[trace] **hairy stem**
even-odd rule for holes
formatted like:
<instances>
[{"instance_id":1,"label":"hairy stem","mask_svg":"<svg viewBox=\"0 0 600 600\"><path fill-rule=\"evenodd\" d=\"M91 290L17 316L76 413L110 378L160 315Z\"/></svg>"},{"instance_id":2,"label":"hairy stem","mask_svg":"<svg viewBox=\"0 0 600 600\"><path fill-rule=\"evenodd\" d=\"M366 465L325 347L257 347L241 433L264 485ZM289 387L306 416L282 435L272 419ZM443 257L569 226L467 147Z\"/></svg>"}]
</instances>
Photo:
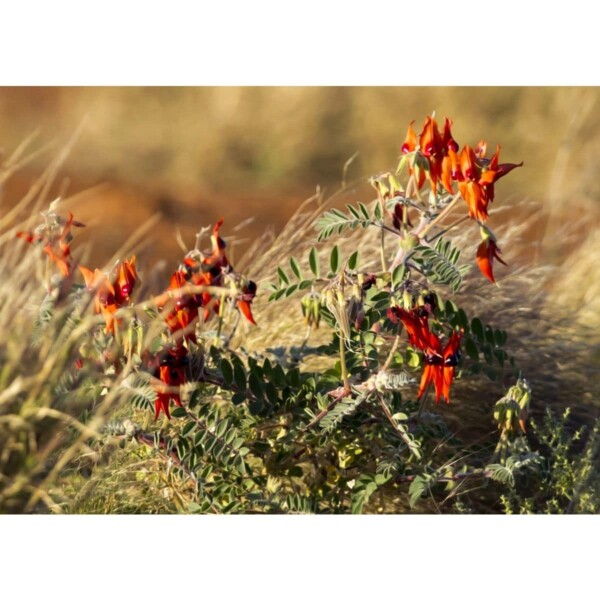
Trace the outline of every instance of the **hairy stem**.
<instances>
[{"instance_id":1,"label":"hairy stem","mask_svg":"<svg viewBox=\"0 0 600 600\"><path fill-rule=\"evenodd\" d=\"M429 231L443 220L455 207L461 197L460 193L457 193L453 198L449 204L440 212L438 216L433 219L419 234L421 238L424 238Z\"/></svg>"}]
</instances>

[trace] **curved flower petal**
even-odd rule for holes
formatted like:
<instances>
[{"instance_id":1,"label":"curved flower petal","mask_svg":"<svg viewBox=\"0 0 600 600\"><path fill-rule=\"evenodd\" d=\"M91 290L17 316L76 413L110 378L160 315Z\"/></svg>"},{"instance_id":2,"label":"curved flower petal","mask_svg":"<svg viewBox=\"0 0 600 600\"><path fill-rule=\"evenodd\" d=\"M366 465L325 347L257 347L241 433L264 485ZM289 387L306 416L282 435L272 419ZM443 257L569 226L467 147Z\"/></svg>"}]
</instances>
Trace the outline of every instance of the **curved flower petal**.
<instances>
[{"instance_id":1,"label":"curved flower petal","mask_svg":"<svg viewBox=\"0 0 600 600\"><path fill-rule=\"evenodd\" d=\"M404 142L401 147L401 151L404 155L412 152L416 149L417 143L417 137L415 132L413 128L414 120L409 125L407 131L406 137Z\"/></svg>"},{"instance_id":2,"label":"curved flower petal","mask_svg":"<svg viewBox=\"0 0 600 600\"><path fill-rule=\"evenodd\" d=\"M493 260L496 259L503 264L507 266L500 256L500 249L491 238L481 242L477 250L477 263L480 270L485 277L492 283L496 283L493 272Z\"/></svg>"}]
</instances>

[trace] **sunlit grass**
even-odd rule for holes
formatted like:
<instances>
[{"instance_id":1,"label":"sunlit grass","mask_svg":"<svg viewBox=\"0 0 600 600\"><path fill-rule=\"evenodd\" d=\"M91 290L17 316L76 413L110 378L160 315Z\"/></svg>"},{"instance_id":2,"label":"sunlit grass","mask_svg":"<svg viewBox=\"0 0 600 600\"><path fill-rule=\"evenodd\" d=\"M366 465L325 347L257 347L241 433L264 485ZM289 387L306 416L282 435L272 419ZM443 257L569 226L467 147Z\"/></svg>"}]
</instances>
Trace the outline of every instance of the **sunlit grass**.
<instances>
[{"instance_id":1,"label":"sunlit grass","mask_svg":"<svg viewBox=\"0 0 600 600\"><path fill-rule=\"evenodd\" d=\"M152 427L151 414L133 409L124 398L122 383L129 374L127 369L107 383L105 375L85 366L76 382L68 379L78 348L98 325L99 318L91 315L89 303L65 294L57 302L53 318L43 321L48 272L42 252L33 252L14 235L28 226L47 198L50 184L64 156L61 152L16 209L0 216L0 246L0 362L0 510L4 512L160 513L186 511L195 493L169 470L169 457L125 437L111 434L106 423L132 420L143 429ZM500 287L493 293L475 272L468 277L460 301L495 326L510 329L514 351L534 388L533 415L539 419L548 406L558 410L571 405L575 424L591 425L598 410L599 373L597 351L600 340L600 278L593 267L600 250L597 234L592 231L589 214L597 216L596 209L581 202L589 217L569 221L568 206L551 206L552 229L546 231L558 256L567 247L565 260L546 261L537 234L548 216L549 208L530 201L517 203L522 219L514 220L515 207L496 210L501 219L502 211L512 211L512 218L497 229L509 267L499 278ZM261 237L237 265L259 284L259 294L253 305L258 327L239 326L231 345L248 354L267 351L294 354L326 341L320 330L307 337L296 298L272 305L260 291L288 256L305 257L314 240L314 223L323 209L354 197L356 185L351 183L329 196L320 193L305 202L277 238ZM449 417L466 445L478 443L494 426L484 418L492 400L481 382L456 382L456 411ZM348 236L339 245L345 251L360 249L362 255L377 257L378 239L376 231ZM372 510L384 512L407 510L405 499L379 497L373 500ZM4 178L13 174L25 147L5 163ZM308 356L303 368L324 368L330 359ZM135 238L127 240L123 252L153 234L150 225ZM476 251L477 237L468 233L460 242Z\"/></svg>"}]
</instances>

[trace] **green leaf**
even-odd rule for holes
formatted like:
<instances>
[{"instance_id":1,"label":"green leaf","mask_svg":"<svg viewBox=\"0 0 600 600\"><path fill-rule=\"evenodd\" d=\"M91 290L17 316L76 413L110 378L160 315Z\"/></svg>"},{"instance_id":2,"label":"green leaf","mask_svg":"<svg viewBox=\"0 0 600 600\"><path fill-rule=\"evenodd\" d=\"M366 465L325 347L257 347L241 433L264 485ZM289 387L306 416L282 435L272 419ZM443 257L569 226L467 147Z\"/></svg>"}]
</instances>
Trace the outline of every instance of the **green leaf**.
<instances>
[{"instance_id":1,"label":"green leaf","mask_svg":"<svg viewBox=\"0 0 600 600\"><path fill-rule=\"evenodd\" d=\"M404 264L399 264L394 270L392 274L392 283L394 288L398 287L401 282L405 279L406 273L406 268Z\"/></svg>"},{"instance_id":2,"label":"green leaf","mask_svg":"<svg viewBox=\"0 0 600 600\"><path fill-rule=\"evenodd\" d=\"M370 220L370 214L367 208L363 203L359 202L358 206L365 220Z\"/></svg>"},{"instance_id":3,"label":"green leaf","mask_svg":"<svg viewBox=\"0 0 600 600\"><path fill-rule=\"evenodd\" d=\"M272 404L276 404L278 400L278 392L276 386L270 381L265 384L265 391L267 398Z\"/></svg>"},{"instance_id":4,"label":"green leaf","mask_svg":"<svg viewBox=\"0 0 600 600\"><path fill-rule=\"evenodd\" d=\"M494 335L495 343L498 346L502 346L506 343L507 339L507 335L505 331L497 329L494 331Z\"/></svg>"},{"instance_id":5,"label":"green leaf","mask_svg":"<svg viewBox=\"0 0 600 600\"><path fill-rule=\"evenodd\" d=\"M276 292L275 292L269 297L269 301L275 301L280 299L285 293L287 288L283 287L285 288L280 289Z\"/></svg>"},{"instance_id":6,"label":"green leaf","mask_svg":"<svg viewBox=\"0 0 600 600\"><path fill-rule=\"evenodd\" d=\"M246 390L246 376L245 372L243 368L240 364L236 363L234 366L234 378L236 385L239 389L242 392Z\"/></svg>"},{"instance_id":7,"label":"green leaf","mask_svg":"<svg viewBox=\"0 0 600 600\"><path fill-rule=\"evenodd\" d=\"M498 361L501 366L504 366L504 363L507 358L507 354L504 350L500 349L494 349L494 357L495 355Z\"/></svg>"},{"instance_id":8,"label":"green leaf","mask_svg":"<svg viewBox=\"0 0 600 600\"><path fill-rule=\"evenodd\" d=\"M468 319L465 311L462 308L458 310L457 317L458 325L464 329L465 329L465 332L468 328Z\"/></svg>"},{"instance_id":9,"label":"green leaf","mask_svg":"<svg viewBox=\"0 0 600 600\"><path fill-rule=\"evenodd\" d=\"M471 337L466 339L465 345L465 349L468 355L472 360L477 361L479 360L479 352L475 343Z\"/></svg>"},{"instance_id":10,"label":"green leaf","mask_svg":"<svg viewBox=\"0 0 600 600\"><path fill-rule=\"evenodd\" d=\"M481 343L484 341L484 331L482 321L478 318L473 318L471 322L471 330Z\"/></svg>"},{"instance_id":11,"label":"green leaf","mask_svg":"<svg viewBox=\"0 0 600 600\"><path fill-rule=\"evenodd\" d=\"M366 491L363 489L352 495L352 499L351 510L352 514L362 514L364 504L367 500Z\"/></svg>"},{"instance_id":12,"label":"green leaf","mask_svg":"<svg viewBox=\"0 0 600 600\"><path fill-rule=\"evenodd\" d=\"M271 377L275 384L281 388L285 387L287 384L285 373L284 369L277 363L273 368L271 373Z\"/></svg>"},{"instance_id":13,"label":"green leaf","mask_svg":"<svg viewBox=\"0 0 600 600\"><path fill-rule=\"evenodd\" d=\"M311 270L315 277L320 277L320 271L319 258L317 250L313 247L310 252L309 257L309 266Z\"/></svg>"},{"instance_id":14,"label":"green leaf","mask_svg":"<svg viewBox=\"0 0 600 600\"><path fill-rule=\"evenodd\" d=\"M196 389L192 391L188 405L190 409L191 409L198 405L201 400L203 396L203 393L201 389Z\"/></svg>"},{"instance_id":15,"label":"green leaf","mask_svg":"<svg viewBox=\"0 0 600 600\"><path fill-rule=\"evenodd\" d=\"M332 249L330 257L330 264L331 270L333 273L337 273L339 266L339 249L337 245L335 245Z\"/></svg>"},{"instance_id":16,"label":"green leaf","mask_svg":"<svg viewBox=\"0 0 600 600\"><path fill-rule=\"evenodd\" d=\"M172 411L171 412L171 416L178 418L184 417L188 415L185 409L181 407L177 407Z\"/></svg>"},{"instance_id":17,"label":"green leaf","mask_svg":"<svg viewBox=\"0 0 600 600\"><path fill-rule=\"evenodd\" d=\"M189 421L191 422L186 423L182 429L182 431L181 435L184 437L191 432L195 425L194 421Z\"/></svg>"},{"instance_id":18,"label":"green leaf","mask_svg":"<svg viewBox=\"0 0 600 600\"><path fill-rule=\"evenodd\" d=\"M263 390L261 382L257 375L253 371L249 377L248 383L250 388L255 397L259 399L263 397Z\"/></svg>"},{"instance_id":19,"label":"green leaf","mask_svg":"<svg viewBox=\"0 0 600 600\"><path fill-rule=\"evenodd\" d=\"M381 203L377 202L374 208L374 209L373 213L376 220L382 220L383 216L382 214Z\"/></svg>"},{"instance_id":20,"label":"green leaf","mask_svg":"<svg viewBox=\"0 0 600 600\"><path fill-rule=\"evenodd\" d=\"M356 268L358 262L359 252L358 250L351 254L348 260L348 269L353 270Z\"/></svg>"},{"instance_id":21,"label":"green leaf","mask_svg":"<svg viewBox=\"0 0 600 600\"><path fill-rule=\"evenodd\" d=\"M486 345L483 350L485 361L490 365L494 364L493 363L493 359L492 350L489 346Z\"/></svg>"},{"instance_id":22,"label":"green leaf","mask_svg":"<svg viewBox=\"0 0 600 600\"><path fill-rule=\"evenodd\" d=\"M223 376L224 384L227 388L231 387L233 380L233 369L230 362L222 358L221 363L221 371Z\"/></svg>"},{"instance_id":23,"label":"green leaf","mask_svg":"<svg viewBox=\"0 0 600 600\"><path fill-rule=\"evenodd\" d=\"M285 294L286 297L288 297L294 293L298 288L298 284L294 284L286 289Z\"/></svg>"},{"instance_id":24,"label":"green leaf","mask_svg":"<svg viewBox=\"0 0 600 600\"><path fill-rule=\"evenodd\" d=\"M411 367L415 368L419 366L420 362L420 358L419 354L409 347L406 351L406 364Z\"/></svg>"},{"instance_id":25,"label":"green leaf","mask_svg":"<svg viewBox=\"0 0 600 600\"><path fill-rule=\"evenodd\" d=\"M250 400L248 406L250 414L254 416L258 415L261 411L263 407L263 404L261 400Z\"/></svg>"},{"instance_id":26,"label":"green leaf","mask_svg":"<svg viewBox=\"0 0 600 600\"><path fill-rule=\"evenodd\" d=\"M382 474L376 474L375 477L375 483L377 486L381 486L385 484L390 478L390 476L386 476Z\"/></svg>"},{"instance_id":27,"label":"green leaf","mask_svg":"<svg viewBox=\"0 0 600 600\"><path fill-rule=\"evenodd\" d=\"M445 305L445 311L446 315L450 318L451 317L455 314L457 310L457 306L454 302L450 300L446 300Z\"/></svg>"},{"instance_id":28,"label":"green leaf","mask_svg":"<svg viewBox=\"0 0 600 600\"><path fill-rule=\"evenodd\" d=\"M409 489L409 503L411 508L415 508L414 507L425 491L427 487L427 479L420 475L418 475L411 483Z\"/></svg>"},{"instance_id":29,"label":"green leaf","mask_svg":"<svg viewBox=\"0 0 600 600\"><path fill-rule=\"evenodd\" d=\"M280 280L283 284L288 285L290 284L289 279L287 275L283 269L281 267L277 267L277 272Z\"/></svg>"},{"instance_id":30,"label":"green leaf","mask_svg":"<svg viewBox=\"0 0 600 600\"><path fill-rule=\"evenodd\" d=\"M234 393L232 397L232 402L234 405L238 405L242 404L245 400L246 399L246 395L242 393Z\"/></svg>"},{"instance_id":31,"label":"green leaf","mask_svg":"<svg viewBox=\"0 0 600 600\"><path fill-rule=\"evenodd\" d=\"M215 435L221 439L224 435L227 429L228 425L228 422L229 421L225 420L220 422L216 430Z\"/></svg>"},{"instance_id":32,"label":"green leaf","mask_svg":"<svg viewBox=\"0 0 600 600\"><path fill-rule=\"evenodd\" d=\"M354 218L354 219L359 220L361 219L361 215L358 209L352 205L351 204L347 204L346 206L349 212Z\"/></svg>"},{"instance_id":33,"label":"green leaf","mask_svg":"<svg viewBox=\"0 0 600 600\"><path fill-rule=\"evenodd\" d=\"M486 470L490 472L491 478L496 481L512 486L514 485L514 477L513 473L511 469L501 464L490 464L486 466Z\"/></svg>"},{"instance_id":34,"label":"green leaf","mask_svg":"<svg viewBox=\"0 0 600 600\"><path fill-rule=\"evenodd\" d=\"M302 276L300 267L298 262L294 257L290 257L290 267L292 271L298 279L302 279Z\"/></svg>"}]
</instances>

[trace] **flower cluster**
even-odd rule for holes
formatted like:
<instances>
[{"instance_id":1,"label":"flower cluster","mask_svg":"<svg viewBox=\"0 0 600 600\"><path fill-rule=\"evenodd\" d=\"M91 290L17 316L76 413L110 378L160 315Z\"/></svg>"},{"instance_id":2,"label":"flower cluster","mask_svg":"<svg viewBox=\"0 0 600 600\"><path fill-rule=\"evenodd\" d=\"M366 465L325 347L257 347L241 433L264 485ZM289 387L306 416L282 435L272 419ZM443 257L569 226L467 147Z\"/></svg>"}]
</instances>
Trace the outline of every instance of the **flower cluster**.
<instances>
[{"instance_id":1,"label":"flower cluster","mask_svg":"<svg viewBox=\"0 0 600 600\"><path fill-rule=\"evenodd\" d=\"M500 145L490 158L486 158L487 144L483 139L473 148L466 144L461 151L451 132L452 121L446 117L442 133L434 117L428 116L418 137L411 121L405 139L401 148L402 154L412 154L413 164L418 167L418 175L412 166L410 173L417 176L417 185L420 190L428 177L433 193L437 193L439 181L450 196L455 194L454 183L458 185L458 192L467 205L470 218L478 221L483 228L488 218L488 206L494 200L495 192L494 185L502 177L524 163L499 163ZM504 264L499 255L500 251L493 236L486 227L486 233L482 233L483 240L477 251L477 263L484 276L494 283L493 268L493 261L496 257Z\"/></svg>"},{"instance_id":2,"label":"flower cluster","mask_svg":"<svg viewBox=\"0 0 600 600\"><path fill-rule=\"evenodd\" d=\"M441 181L448 193L452 194L452 180L458 176L458 161L457 157L458 145L452 136L451 129L452 121L446 117L443 133L441 135L437 123L433 117L427 117L420 135L417 137L416 133L413 128L414 121L409 124L406 138L401 148L403 154L418 152L418 158L423 157L427 164L427 169L419 169L418 180L419 190L424 184L427 175L434 193L437 192L438 181Z\"/></svg>"},{"instance_id":3,"label":"flower cluster","mask_svg":"<svg viewBox=\"0 0 600 600\"><path fill-rule=\"evenodd\" d=\"M461 333L453 330L446 345L442 347L442 339L430 330L428 322L429 311L421 307L409 310L401 307L393 307L388 310L388 316L393 323L401 322L407 331L410 343L414 348L423 352L425 364L422 374L417 398L420 400L432 382L434 386L437 404L443 396L447 404L450 402L450 389L455 373L455 368L460 358L460 345Z\"/></svg>"},{"instance_id":4,"label":"flower cluster","mask_svg":"<svg viewBox=\"0 0 600 600\"><path fill-rule=\"evenodd\" d=\"M162 411L170 418L168 406L171 398L177 406L181 406L179 394L175 389L186 381L185 370L189 343L197 343L196 326L200 321L200 314L204 323L209 320L212 314L220 314L223 299L215 288L224 288L227 284L234 290L236 304L240 311L250 323L255 324L250 305L256 294L257 285L252 281L246 281L235 273L226 255L226 243L220 235L220 229L223 223L223 218L215 224L211 236L211 254L205 255L196 249L186 256L182 265L171 277L170 284L166 291L155 299L155 304L161 312L169 329L173 343L161 354L163 362L159 369L159 378L161 383L157 386L157 399L155 403L155 419Z\"/></svg>"},{"instance_id":5,"label":"flower cluster","mask_svg":"<svg viewBox=\"0 0 600 600\"><path fill-rule=\"evenodd\" d=\"M152 300L164 320L169 334L162 333L158 351L145 351L140 367L150 373L156 394L155 407L155 420L162 412L170 419L169 405L172 400L177 406L181 406L180 386L188 380L186 374L191 344L198 344L196 328L199 323L208 321L215 314L222 318L224 305L228 299L250 323L255 324L251 305L257 290L256 284L235 272L226 254L226 243L220 235L223 218L213 226L211 237L211 250L207 254L197 250L188 253L182 264L172 275L167 289ZM123 329L124 314L118 317L120 308L131 306L134 289L139 282L135 254L127 260L120 261L108 272L79 265L79 269L92 300L93 311L104 318L104 331L131 346L134 328L129 330L132 334L127 341L117 334ZM44 223L31 232L19 231L16 236L32 244L39 242L50 260L57 265L63 279L72 278L74 270L71 258L72 227L84 227L70 213L68 219L56 213L58 200L51 203L49 210L43 213ZM82 369L84 356L92 356L87 345L75 362L75 368ZM99 351L102 363L109 357L114 360L114 352L104 346ZM119 370L119 359L112 363ZM105 337L99 344L107 344ZM140 345L143 338L137 337Z\"/></svg>"},{"instance_id":6,"label":"flower cluster","mask_svg":"<svg viewBox=\"0 0 600 600\"><path fill-rule=\"evenodd\" d=\"M163 312L165 320L171 332L178 340L196 342L195 326L199 319L199 309L203 308L203 321L207 321L213 313L219 314L221 299L210 292L210 288L222 288L228 283L237 290L236 303L242 313L250 323L255 324L251 309L251 303L256 294L256 284L251 281L244 281L235 273L225 253L226 243L219 234L223 222L222 218L214 226L211 237L211 252L207 257L196 249L188 254L180 268L172 275L168 289L156 299L156 306Z\"/></svg>"},{"instance_id":7,"label":"flower cluster","mask_svg":"<svg viewBox=\"0 0 600 600\"><path fill-rule=\"evenodd\" d=\"M136 258L134 254L130 259L118 262L110 273L106 273L96 268L93 272L85 267L79 266L89 292L94 293L94 313L103 315L105 322L105 333L114 333L116 325L120 324L121 320L117 319L115 314L119 308L129 305L131 301L131 295L138 279L135 263Z\"/></svg>"},{"instance_id":8,"label":"flower cluster","mask_svg":"<svg viewBox=\"0 0 600 600\"><path fill-rule=\"evenodd\" d=\"M17 232L17 237L23 239L30 244L39 243L43 243L43 250L52 262L56 264L62 276L65 278L70 277L72 270L70 245L73 238L71 232L71 227L84 227L84 224L74 220L74 216L70 212L68 220L57 214L55 210L57 205L57 200L50 205L49 210L42 213L45 222L32 232L22 231Z\"/></svg>"},{"instance_id":9,"label":"flower cluster","mask_svg":"<svg viewBox=\"0 0 600 600\"><path fill-rule=\"evenodd\" d=\"M174 344L165 347L154 359L153 364L155 375L158 371L158 378L161 382L155 385L155 389L157 394L155 402L155 421L159 416L163 411L170 420L170 415L169 404L171 400L179 407L183 407L180 396L180 387L186 380L185 369L188 362L188 351L187 347L181 344Z\"/></svg>"}]
</instances>

